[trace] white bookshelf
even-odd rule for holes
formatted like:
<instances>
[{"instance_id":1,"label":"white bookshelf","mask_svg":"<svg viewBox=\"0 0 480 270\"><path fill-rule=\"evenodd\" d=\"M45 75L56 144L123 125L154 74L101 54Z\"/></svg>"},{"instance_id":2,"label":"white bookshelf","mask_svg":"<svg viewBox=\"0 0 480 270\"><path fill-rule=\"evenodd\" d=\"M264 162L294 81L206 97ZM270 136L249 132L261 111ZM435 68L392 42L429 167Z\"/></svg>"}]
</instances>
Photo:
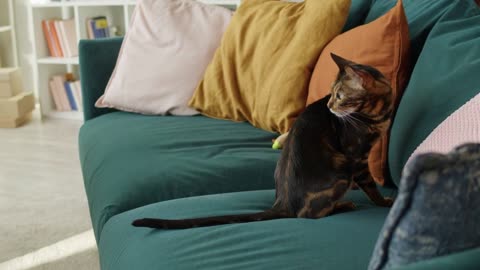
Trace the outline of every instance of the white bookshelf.
<instances>
[{"instance_id":1,"label":"white bookshelf","mask_svg":"<svg viewBox=\"0 0 480 270\"><path fill-rule=\"evenodd\" d=\"M13 0L0 0L0 55L1 63L0 67L18 67L18 62L17 47L15 35L15 22L13 6Z\"/></svg>"},{"instance_id":2,"label":"white bookshelf","mask_svg":"<svg viewBox=\"0 0 480 270\"><path fill-rule=\"evenodd\" d=\"M136 0L101 0L97 1L79 0L69 0L51 1L45 0L43 1L30 1L28 10L30 39L34 41L33 51L33 55L35 62L33 70L34 90L38 97L42 116L46 117L83 120L83 116L82 112L59 112L55 110L54 103L49 90L49 81L52 76L69 72L74 73L76 78L79 78L79 57L65 58L51 57L45 39L41 23L44 19L74 19L76 26L76 32L77 40L87 39L86 19L89 17L102 16L106 16L108 21L111 26L116 26L121 33L127 33L131 17L136 4ZM228 6L234 8L240 4L241 0L197 0L209 4ZM0 28L0 36L2 31Z\"/></svg>"}]
</instances>

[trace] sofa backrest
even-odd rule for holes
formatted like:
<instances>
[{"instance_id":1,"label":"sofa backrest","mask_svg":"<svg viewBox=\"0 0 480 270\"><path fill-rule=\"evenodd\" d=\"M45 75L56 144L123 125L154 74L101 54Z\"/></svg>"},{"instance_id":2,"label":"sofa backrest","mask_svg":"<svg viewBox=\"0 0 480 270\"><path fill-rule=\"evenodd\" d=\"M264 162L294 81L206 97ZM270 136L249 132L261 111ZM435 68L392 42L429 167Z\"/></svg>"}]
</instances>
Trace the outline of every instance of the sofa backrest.
<instances>
[{"instance_id":1,"label":"sofa backrest","mask_svg":"<svg viewBox=\"0 0 480 270\"><path fill-rule=\"evenodd\" d=\"M458 0L403 0L405 12L409 25L409 30L411 41L411 50L412 64L415 64L417 59L432 28L437 22L451 7L455 5ZM386 13L395 6L398 0L374 0L365 19L365 23L368 23L378 18Z\"/></svg>"},{"instance_id":2,"label":"sofa backrest","mask_svg":"<svg viewBox=\"0 0 480 270\"><path fill-rule=\"evenodd\" d=\"M399 181L402 168L415 149L440 122L480 90L480 78L473 74L480 69L480 50L479 46L480 28L479 7L474 4L480 0L403 0L409 25L412 42L412 63L416 64L413 70L412 76L393 123L391 140L389 146L389 161L390 173L395 183ZM80 57L85 121L113 110L95 108L94 103L102 95L113 68L123 39L113 39L85 41L80 42ZM351 12L344 30L348 30L363 23L368 23L383 15L396 4L396 0L352 0Z\"/></svg>"},{"instance_id":3,"label":"sofa backrest","mask_svg":"<svg viewBox=\"0 0 480 270\"><path fill-rule=\"evenodd\" d=\"M389 161L390 173L394 182L399 183L403 167L412 153L433 130L446 118L480 92L480 8L474 0L439 0L426 1L410 0L403 0L407 3L418 2L418 11L412 6L405 5L409 9L412 20L412 43L416 43L419 56L393 122L389 147ZM441 14L428 12L429 16L420 14L419 10L429 10L425 3L430 3L431 8ZM432 25L431 29L421 30L423 19L426 25ZM377 0L376 5L380 2L393 2L389 0ZM439 17L436 21L432 23L432 17ZM377 10L374 3L371 13ZM437 5L442 2L444 6Z\"/></svg>"},{"instance_id":4,"label":"sofa backrest","mask_svg":"<svg viewBox=\"0 0 480 270\"><path fill-rule=\"evenodd\" d=\"M79 44L79 51L80 73L82 93L83 105L84 119L85 121L116 110L108 108L96 108L94 105L101 95L103 95L108 82L116 64L123 38L106 38L108 39L85 40L81 40Z\"/></svg>"}]
</instances>

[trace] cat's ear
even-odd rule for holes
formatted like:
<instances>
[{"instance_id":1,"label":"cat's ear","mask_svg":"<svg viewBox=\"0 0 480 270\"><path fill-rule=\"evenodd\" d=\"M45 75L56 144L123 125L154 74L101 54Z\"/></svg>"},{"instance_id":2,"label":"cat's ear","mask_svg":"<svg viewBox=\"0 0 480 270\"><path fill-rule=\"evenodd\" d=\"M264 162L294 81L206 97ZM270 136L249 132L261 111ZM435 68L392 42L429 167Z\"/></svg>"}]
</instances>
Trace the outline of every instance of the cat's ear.
<instances>
[{"instance_id":1,"label":"cat's ear","mask_svg":"<svg viewBox=\"0 0 480 270\"><path fill-rule=\"evenodd\" d=\"M366 89L370 89L374 84L375 83L375 79L373 77L370 73L366 71L353 68L350 66L346 66L344 70L347 75L358 85L362 86L362 88Z\"/></svg>"},{"instance_id":2,"label":"cat's ear","mask_svg":"<svg viewBox=\"0 0 480 270\"><path fill-rule=\"evenodd\" d=\"M341 57L333 53L331 53L331 56L334 62L335 62L339 69L341 71L345 70L346 67L351 65L354 63Z\"/></svg>"},{"instance_id":3,"label":"cat's ear","mask_svg":"<svg viewBox=\"0 0 480 270\"><path fill-rule=\"evenodd\" d=\"M352 83L358 88L369 89L373 85L375 80L369 72L362 70L357 69L359 68L354 68L357 64L353 62L343 58L333 53L330 54L332 58L337 65L341 72L345 72L351 79Z\"/></svg>"}]
</instances>

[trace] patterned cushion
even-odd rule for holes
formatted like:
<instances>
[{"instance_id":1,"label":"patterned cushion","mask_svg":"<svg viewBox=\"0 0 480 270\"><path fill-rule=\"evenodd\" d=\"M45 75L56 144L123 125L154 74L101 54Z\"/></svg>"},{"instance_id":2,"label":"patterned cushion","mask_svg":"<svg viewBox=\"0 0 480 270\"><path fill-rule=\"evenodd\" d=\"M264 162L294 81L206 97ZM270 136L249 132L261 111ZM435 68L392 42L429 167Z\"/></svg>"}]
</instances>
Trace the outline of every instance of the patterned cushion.
<instances>
[{"instance_id":1,"label":"patterned cushion","mask_svg":"<svg viewBox=\"0 0 480 270\"><path fill-rule=\"evenodd\" d=\"M480 246L480 231L477 226L480 222L480 171L480 144L466 144L456 148L447 155L430 153L417 156L405 168L397 199L388 216L376 245L369 269L374 270L395 267Z\"/></svg>"}]
</instances>

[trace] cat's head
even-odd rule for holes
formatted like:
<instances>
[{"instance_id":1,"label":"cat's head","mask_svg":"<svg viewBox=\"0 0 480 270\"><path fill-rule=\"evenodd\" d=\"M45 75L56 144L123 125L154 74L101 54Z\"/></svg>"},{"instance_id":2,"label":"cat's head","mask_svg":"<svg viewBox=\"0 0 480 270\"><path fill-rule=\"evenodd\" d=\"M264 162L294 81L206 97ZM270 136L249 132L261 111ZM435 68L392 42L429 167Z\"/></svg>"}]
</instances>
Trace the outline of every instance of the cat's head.
<instances>
[{"instance_id":1,"label":"cat's head","mask_svg":"<svg viewBox=\"0 0 480 270\"><path fill-rule=\"evenodd\" d=\"M336 80L333 84L331 90L331 97L328 103L329 110L339 117L344 117L353 113L357 113L369 118L377 118L391 113L392 107L392 89L389 82L382 73L373 67L359 64L352 62L332 53L331 57L340 69Z\"/></svg>"}]
</instances>

